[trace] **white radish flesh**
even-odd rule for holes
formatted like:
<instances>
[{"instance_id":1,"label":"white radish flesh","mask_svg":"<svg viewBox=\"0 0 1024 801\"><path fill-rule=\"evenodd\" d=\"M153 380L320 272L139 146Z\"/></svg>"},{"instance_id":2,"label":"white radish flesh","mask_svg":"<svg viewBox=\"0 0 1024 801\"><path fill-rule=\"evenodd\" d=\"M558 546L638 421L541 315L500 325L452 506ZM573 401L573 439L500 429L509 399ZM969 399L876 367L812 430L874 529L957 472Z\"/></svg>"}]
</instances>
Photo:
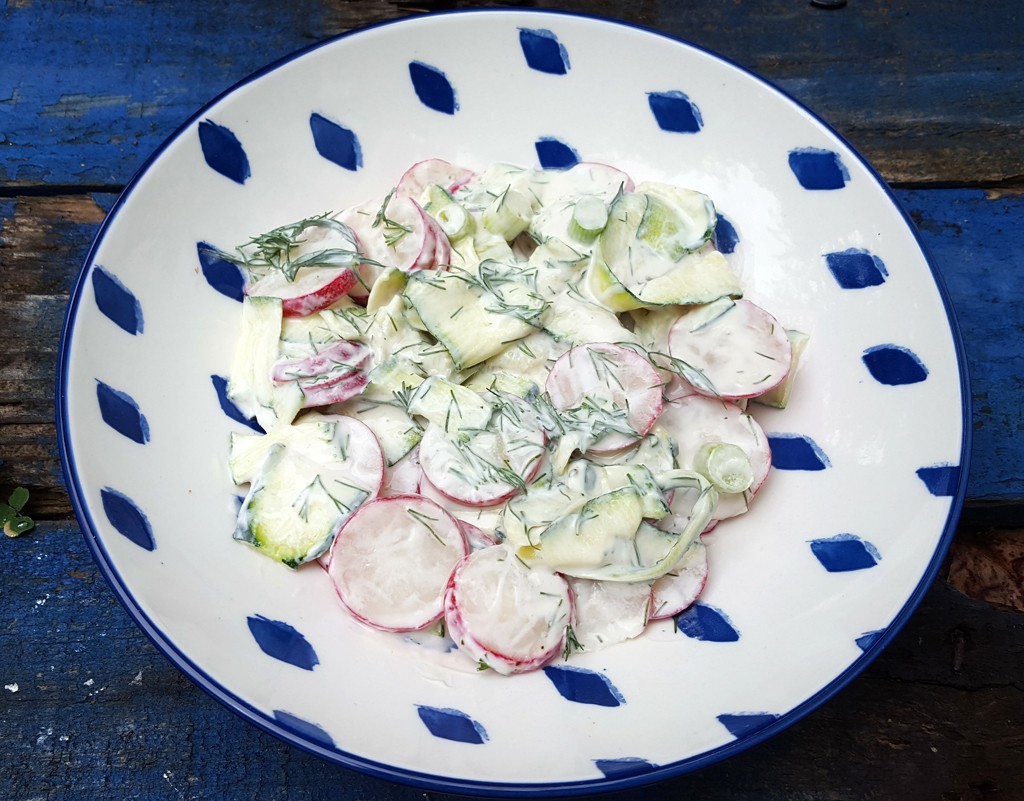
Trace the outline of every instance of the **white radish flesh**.
<instances>
[{"instance_id":1,"label":"white radish flesh","mask_svg":"<svg viewBox=\"0 0 1024 801\"><path fill-rule=\"evenodd\" d=\"M697 373L696 389L703 394L730 399L748 398L768 392L785 379L791 367L792 350L785 330L771 314L749 301L724 299L694 309L680 317L669 332L669 350L671 357Z\"/></svg>"},{"instance_id":2,"label":"white radish flesh","mask_svg":"<svg viewBox=\"0 0 1024 801\"><path fill-rule=\"evenodd\" d=\"M632 583L595 581L586 579L570 578L569 582L574 594L576 620L573 627L576 643L585 653L591 653L605 647L623 642L640 635L646 629L652 604L652 590L650 582L638 582Z\"/></svg>"},{"instance_id":3,"label":"white radish flesh","mask_svg":"<svg viewBox=\"0 0 1024 801\"><path fill-rule=\"evenodd\" d=\"M549 374L545 386L555 408L580 436L581 450L608 451L622 448L638 440L650 430L662 409L661 378L649 361L632 349L614 343L589 343L572 349L557 359Z\"/></svg>"},{"instance_id":4,"label":"white radish flesh","mask_svg":"<svg viewBox=\"0 0 1024 801\"><path fill-rule=\"evenodd\" d=\"M771 466L771 452L767 437L757 421L734 403L698 395L694 395L666 404L659 422L677 442L679 449L677 459L680 469L696 469L699 456L704 446L722 443L738 446L749 459L754 479L744 493L722 493L712 519L717 520L726 519L745 512L750 499L765 481Z\"/></svg>"},{"instance_id":5,"label":"white radish flesh","mask_svg":"<svg viewBox=\"0 0 1024 801\"><path fill-rule=\"evenodd\" d=\"M445 588L454 567L469 551L465 537L455 520L437 505L425 498L410 495L378 499L363 506L342 527L332 550L328 571L342 602L357 618L371 626L385 631L415 631L435 623L442 615Z\"/></svg>"},{"instance_id":6,"label":"white radish flesh","mask_svg":"<svg viewBox=\"0 0 1024 801\"><path fill-rule=\"evenodd\" d=\"M561 576L542 565L527 567L508 545L497 545L473 552L457 566L449 581L445 597L445 620L449 634L459 647L484 668L490 668L504 675L538 669L558 655L564 647L568 627L573 621L573 603L569 586Z\"/></svg>"},{"instance_id":7,"label":"white radish flesh","mask_svg":"<svg viewBox=\"0 0 1024 801\"><path fill-rule=\"evenodd\" d=\"M420 448L420 461L425 476L438 491L455 501L473 506L491 506L504 502L531 481L538 471L544 450L544 437L541 431L524 428L514 434L498 431L481 431L468 436L450 436L440 425L428 424Z\"/></svg>"}]
</instances>

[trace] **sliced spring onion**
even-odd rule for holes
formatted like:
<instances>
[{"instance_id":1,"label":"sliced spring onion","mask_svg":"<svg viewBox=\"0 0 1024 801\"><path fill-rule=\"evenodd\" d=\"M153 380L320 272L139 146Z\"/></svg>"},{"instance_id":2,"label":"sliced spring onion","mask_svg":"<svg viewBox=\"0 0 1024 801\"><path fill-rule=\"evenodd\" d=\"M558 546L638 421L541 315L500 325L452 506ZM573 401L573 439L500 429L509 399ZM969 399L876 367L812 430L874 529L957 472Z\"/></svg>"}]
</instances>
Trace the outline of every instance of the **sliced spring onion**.
<instances>
[{"instance_id":1,"label":"sliced spring onion","mask_svg":"<svg viewBox=\"0 0 1024 801\"><path fill-rule=\"evenodd\" d=\"M719 442L711 442L701 447L695 459L695 469L704 476L720 491L726 493L738 493L746 491L752 485L754 477L751 463L745 452L737 445Z\"/></svg>"},{"instance_id":2,"label":"sliced spring onion","mask_svg":"<svg viewBox=\"0 0 1024 801\"><path fill-rule=\"evenodd\" d=\"M438 209L434 216L446 236L451 240L455 240L472 232L472 218L464 208L458 203L450 202Z\"/></svg>"},{"instance_id":3,"label":"sliced spring onion","mask_svg":"<svg viewBox=\"0 0 1024 801\"><path fill-rule=\"evenodd\" d=\"M492 203L483 211L482 218L483 224L487 230L500 236L507 241L514 239L521 233L526 230L533 216L533 210L529 198L519 190L509 188L496 197Z\"/></svg>"},{"instance_id":4,"label":"sliced spring onion","mask_svg":"<svg viewBox=\"0 0 1024 801\"><path fill-rule=\"evenodd\" d=\"M593 242L608 224L608 208L601 198L594 196L583 196L575 203L569 225L569 232L572 237L586 243Z\"/></svg>"}]
</instances>

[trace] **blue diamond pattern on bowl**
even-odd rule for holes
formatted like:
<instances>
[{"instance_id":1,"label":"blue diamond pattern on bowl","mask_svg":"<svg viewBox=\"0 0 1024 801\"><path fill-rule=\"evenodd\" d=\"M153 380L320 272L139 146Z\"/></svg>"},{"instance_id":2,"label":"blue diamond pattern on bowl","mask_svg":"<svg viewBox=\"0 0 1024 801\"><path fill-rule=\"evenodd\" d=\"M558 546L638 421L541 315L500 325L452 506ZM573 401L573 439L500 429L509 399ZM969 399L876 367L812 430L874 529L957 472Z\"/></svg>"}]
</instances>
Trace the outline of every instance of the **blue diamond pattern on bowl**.
<instances>
[{"instance_id":1,"label":"blue diamond pattern on bowl","mask_svg":"<svg viewBox=\"0 0 1024 801\"><path fill-rule=\"evenodd\" d=\"M772 450L772 467L783 470L821 471L831 466L829 459L813 439L804 435L788 433L776 433L768 435L769 444Z\"/></svg>"},{"instance_id":2,"label":"blue diamond pattern on bowl","mask_svg":"<svg viewBox=\"0 0 1024 801\"><path fill-rule=\"evenodd\" d=\"M868 632L867 632L856 638L855 643L862 651L866 651L872 647L881 637L885 633L886 629L880 629Z\"/></svg>"},{"instance_id":3,"label":"blue diamond pattern on bowl","mask_svg":"<svg viewBox=\"0 0 1024 801\"><path fill-rule=\"evenodd\" d=\"M150 524L146 516L129 497L113 489L108 487L101 490L101 500L104 511L111 524L118 532L137 545L149 551L155 550L156 546Z\"/></svg>"},{"instance_id":4,"label":"blue diamond pattern on bowl","mask_svg":"<svg viewBox=\"0 0 1024 801\"><path fill-rule=\"evenodd\" d=\"M473 744L483 744L488 740L488 736L482 725L463 712L450 708L439 708L427 706L416 706L420 718L431 734L440 738Z\"/></svg>"},{"instance_id":5,"label":"blue diamond pattern on bowl","mask_svg":"<svg viewBox=\"0 0 1024 801\"><path fill-rule=\"evenodd\" d=\"M319 725L306 720L286 711L278 709L273 711L273 717L279 724L301 738L334 749L335 745L333 738Z\"/></svg>"},{"instance_id":6,"label":"blue diamond pattern on bowl","mask_svg":"<svg viewBox=\"0 0 1024 801\"><path fill-rule=\"evenodd\" d=\"M535 143L535 148L541 167L548 169L564 169L569 168L580 162L580 156L573 148L564 142L554 137L541 137Z\"/></svg>"},{"instance_id":7,"label":"blue diamond pattern on bowl","mask_svg":"<svg viewBox=\"0 0 1024 801\"><path fill-rule=\"evenodd\" d=\"M564 46L550 30L521 28L519 32L520 44L527 63L530 68L542 72L557 75L563 75L567 73L570 67L568 54Z\"/></svg>"},{"instance_id":8,"label":"blue diamond pattern on bowl","mask_svg":"<svg viewBox=\"0 0 1024 801\"><path fill-rule=\"evenodd\" d=\"M144 325L141 305L135 295L110 272L97 265L92 273L92 283L97 306L102 313L121 328L131 334L136 335L143 332Z\"/></svg>"},{"instance_id":9,"label":"blue diamond pattern on bowl","mask_svg":"<svg viewBox=\"0 0 1024 801\"><path fill-rule=\"evenodd\" d=\"M614 707L625 703L625 699L619 691L604 674L591 670L563 665L553 665L544 668L544 672L563 698L573 702L601 706Z\"/></svg>"},{"instance_id":10,"label":"blue diamond pattern on bowl","mask_svg":"<svg viewBox=\"0 0 1024 801\"><path fill-rule=\"evenodd\" d=\"M207 164L218 173L240 184L244 184L251 175L249 160L237 136L229 129L210 120L204 120L198 124L198 133L203 154Z\"/></svg>"},{"instance_id":11,"label":"blue diamond pattern on bowl","mask_svg":"<svg viewBox=\"0 0 1024 801\"><path fill-rule=\"evenodd\" d=\"M663 92L648 92L648 103L658 125L663 130L669 132L690 134L699 132L703 126L703 118L699 109L686 94L678 90Z\"/></svg>"},{"instance_id":12,"label":"blue diamond pattern on bowl","mask_svg":"<svg viewBox=\"0 0 1024 801\"><path fill-rule=\"evenodd\" d=\"M885 282L888 272L882 260L877 256L864 249L852 248L843 251L827 253L825 255L827 266L840 286L845 289L860 289L880 285Z\"/></svg>"},{"instance_id":13,"label":"blue diamond pattern on bowl","mask_svg":"<svg viewBox=\"0 0 1024 801\"><path fill-rule=\"evenodd\" d=\"M312 670L319 662L316 652L303 635L288 623L268 618L261 615L252 615L247 618L248 628L262 651L272 657L306 670Z\"/></svg>"},{"instance_id":14,"label":"blue diamond pattern on bowl","mask_svg":"<svg viewBox=\"0 0 1024 801\"><path fill-rule=\"evenodd\" d=\"M605 777L612 779L641 775L655 769L657 765L645 759L637 757L623 757L612 759L601 759L595 760L595 764Z\"/></svg>"},{"instance_id":15,"label":"blue diamond pattern on bowl","mask_svg":"<svg viewBox=\"0 0 1024 801\"><path fill-rule=\"evenodd\" d=\"M362 150L358 137L353 131L334 121L318 113L312 113L309 122L315 148L322 157L350 171L357 171L363 164Z\"/></svg>"},{"instance_id":16,"label":"blue diamond pattern on bowl","mask_svg":"<svg viewBox=\"0 0 1024 801\"><path fill-rule=\"evenodd\" d=\"M789 152L788 160L790 168L803 188L810 190L834 190L843 188L850 179L850 174L838 154L830 150L818 148L797 148Z\"/></svg>"},{"instance_id":17,"label":"blue diamond pattern on bowl","mask_svg":"<svg viewBox=\"0 0 1024 801\"><path fill-rule=\"evenodd\" d=\"M873 567L881 560L881 556L873 544L853 534L843 533L831 537L812 540L809 544L812 552L825 569L830 572L849 572Z\"/></svg>"},{"instance_id":18,"label":"blue diamond pattern on bowl","mask_svg":"<svg viewBox=\"0 0 1024 801\"><path fill-rule=\"evenodd\" d=\"M719 212L717 222L714 233L714 243L716 248L721 252L725 254L732 254L735 250L739 243L739 236L732 222L726 216Z\"/></svg>"},{"instance_id":19,"label":"blue diamond pattern on bowl","mask_svg":"<svg viewBox=\"0 0 1024 801\"><path fill-rule=\"evenodd\" d=\"M929 492L933 495L943 497L950 497L956 494L960 478L960 466L951 464L938 464L919 468L916 473L926 486Z\"/></svg>"},{"instance_id":20,"label":"blue diamond pattern on bowl","mask_svg":"<svg viewBox=\"0 0 1024 801\"><path fill-rule=\"evenodd\" d=\"M675 619L678 630L683 634L693 639L711 642L737 642L740 638L740 633L724 612L710 605L701 602L697 602L677 615Z\"/></svg>"},{"instance_id":21,"label":"blue diamond pattern on bowl","mask_svg":"<svg viewBox=\"0 0 1024 801\"><path fill-rule=\"evenodd\" d=\"M112 428L131 440L141 444L148 442L150 437L149 425L134 399L127 394L111 387L101 381L97 380L97 397L102 419Z\"/></svg>"},{"instance_id":22,"label":"blue diamond pattern on bowl","mask_svg":"<svg viewBox=\"0 0 1024 801\"><path fill-rule=\"evenodd\" d=\"M872 377L880 383L892 386L912 384L925 381L928 375L928 370L916 355L908 348L892 344L883 344L866 349L862 358Z\"/></svg>"},{"instance_id":23,"label":"blue diamond pattern on bowl","mask_svg":"<svg viewBox=\"0 0 1024 801\"><path fill-rule=\"evenodd\" d=\"M747 712L743 713L720 714L716 717L726 729L737 738L745 737L758 731L769 725L779 718L777 714L761 712Z\"/></svg>"},{"instance_id":24,"label":"blue diamond pattern on bowl","mask_svg":"<svg viewBox=\"0 0 1024 801\"><path fill-rule=\"evenodd\" d=\"M429 108L442 113L453 115L458 108L458 104L454 87L444 73L435 67L418 61L412 61L409 65L409 74L416 94L420 101Z\"/></svg>"},{"instance_id":25,"label":"blue diamond pattern on bowl","mask_svg":"<svg viewBox=\"0 0 1024 801\"><path fill-rule=\"evenodd\" d=\"M218 375L210 375L222 411L231 419L243 424L261 434L266 433L260 424L253 418L247 418L229 398L227 393L228 389L228 378Z\"/></svg>"},{"instance_id":26,"label":"blue diamond pattern on bowl","mask_svg":"<svg viewBox=\"0 0 1024 801\"><path fill-rule=\"evenodd\" d=\"M229 298L241 302L244 296L245 275L239 266L222 257L217 248L207 242L197 242L197 253L203 275L209 285L214 289Z\"/></svg>"}]
</instances>

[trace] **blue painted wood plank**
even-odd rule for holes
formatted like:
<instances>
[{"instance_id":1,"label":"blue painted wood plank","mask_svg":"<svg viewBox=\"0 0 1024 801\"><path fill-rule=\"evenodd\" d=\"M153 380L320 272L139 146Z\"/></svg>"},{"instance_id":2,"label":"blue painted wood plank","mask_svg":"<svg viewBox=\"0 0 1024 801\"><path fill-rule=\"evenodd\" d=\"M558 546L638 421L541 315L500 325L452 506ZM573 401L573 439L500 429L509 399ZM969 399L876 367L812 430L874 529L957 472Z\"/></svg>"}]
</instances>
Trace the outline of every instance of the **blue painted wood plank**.
<instances>
[{"instance_id":1,"label":"blue painted wood plank","mask_svg":"<svg viewBox=\"0 0 1024 801\"><path fill-rule=\"evenodd\" d=\"M272 61L311 43L310 30L318 37L327 35L324 3L253 4L234 0L213 7L203 3L10 3L0 10L0 51L5 54L0 76L0 126L4 146L0 163L0 184L117 185L125 183L158 145L199 108L238 81Z\"/></svg>"},{"instance_id":2,"label":"blue painted wood plank","mask_svg":"<svg viewBox=\"0 0 1024 801\"><path fill-rule=\"evenodd\" d=\"M1024 196L991 197L979 190L904 190L896 193L919 227L920 235L946 285L964 337L974 411L972 455L968 491L968 501L1007 504L1024 502L1024 474L1019 467L1024 461L1024 267L1021 255L1024 251Z\"/></svg>"},{"instance_id":3,"label":"blue painted wood plank","mask_svg":"<svg viewBox=\"0 0 1024 801\"><path fill-rule=\"evenodd\" d=\"M0 130L4 133L0 184L121 185L178 125L216 95L260 67L314 41L360 24L396 16L394 3L299 0L288 3L254 3L232 0L215 6L183 0L161 2L57 3L9 3L0 9L0 49L5 55L0 77ZM764 75L821 114L862 148L890 180L995 181L1020 173L1019 129L1024 128L1024 108L1017 88L1024 84L1024 29L1017 0L991 0L965 24L963 4L953 0L902 6L899 14L880 2L854 3L832 14L792 0L767 0L757 4L679 2L660 5L656 18L659 29L708 48ZM551 5L603 14L647 25L653 21L644 6L594 0ZM699 30L693 26L693 13L700 15Z\"/></svg>"}]
</instances>

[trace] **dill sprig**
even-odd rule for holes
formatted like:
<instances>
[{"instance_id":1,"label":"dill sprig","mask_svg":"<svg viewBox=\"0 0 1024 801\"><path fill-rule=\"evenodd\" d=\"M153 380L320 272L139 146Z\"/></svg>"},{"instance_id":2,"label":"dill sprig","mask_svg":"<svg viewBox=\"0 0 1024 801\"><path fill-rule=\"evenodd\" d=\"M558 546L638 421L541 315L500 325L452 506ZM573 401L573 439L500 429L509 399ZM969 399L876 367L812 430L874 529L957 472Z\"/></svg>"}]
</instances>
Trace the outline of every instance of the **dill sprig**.
<instances>
[{"instance_id":1,"label":"dill sprig","mask_svg":"<svg viewBox=\"0 0 1024 801\"><path fill-rule=\"evenodd\" d=\"M344 223L330 216L330 211L284 225L254 237L245 244L236 248L238 256L219 251L214 252L221 258L245 268L250 274L261 275L271 270L280 271L289 282L294 281L299 270L304 267L353 267L359 262L359 255L355 247L355 238L350 228ZM352 244L351 248L333 247L314 250L296 256L295 251L307 241L305 235L313 229L327 229L336 233Z\"/></svg>"},{"instance_id":2,"label":"dill sprig","mask_svg":"<svg viewBox=\"0 0 1024 801\"><path fill-rule=\"evenodd\" d=\"M391 188L376 215L372 224L373 228L384 227L383 235L385 243L388 247L395 248L400 241L407 235L412 233L413 229L392 219L387 216L387 208L394 195L395 188Z\"/></svg>"}]
</instances>

